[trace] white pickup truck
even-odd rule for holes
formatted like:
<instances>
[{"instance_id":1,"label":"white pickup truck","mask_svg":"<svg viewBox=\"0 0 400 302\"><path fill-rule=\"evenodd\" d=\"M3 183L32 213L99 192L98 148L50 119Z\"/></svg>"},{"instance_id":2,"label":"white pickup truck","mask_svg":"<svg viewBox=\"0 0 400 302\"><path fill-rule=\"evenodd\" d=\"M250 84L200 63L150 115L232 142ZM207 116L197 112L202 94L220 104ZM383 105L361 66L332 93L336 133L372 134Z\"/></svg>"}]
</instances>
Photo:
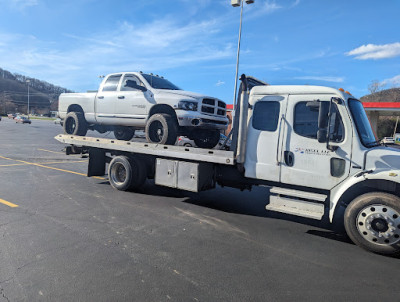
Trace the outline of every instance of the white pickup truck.
<instances>
[{"instance_id":1,"label":"white pickup truck","mask_svg":"<svg viewBox=\"0 0 400 302\"><path fill-rule=\"evenodd\" d=\"M59 102L59 116L63 121L65 133L75 135L85 136L88 129L101 132L113 131L116 138L120 140L131 140L136 129L145 129L146 139L151 142L171 145L175 143L178 136L183 135L195 141L196 145L203 148L213 148L219 142L219 131L227 128L228 120L226 113L226 104L218 99L191 92L184 91L162 77L140 72L122 72L107 75L103 80L97 92L77 93L65 93L60 95Z\"/></svg>"}]
</instances>

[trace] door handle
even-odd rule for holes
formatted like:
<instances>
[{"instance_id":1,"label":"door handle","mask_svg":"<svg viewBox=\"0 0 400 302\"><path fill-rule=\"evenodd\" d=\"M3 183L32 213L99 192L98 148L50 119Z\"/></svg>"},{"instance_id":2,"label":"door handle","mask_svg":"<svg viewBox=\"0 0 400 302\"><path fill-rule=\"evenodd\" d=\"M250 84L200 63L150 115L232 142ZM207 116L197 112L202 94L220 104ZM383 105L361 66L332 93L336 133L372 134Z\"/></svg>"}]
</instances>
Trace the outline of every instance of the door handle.
<instances>
[{"instance_id":1,"label":"door handle","mask_svg":"<svg viewBox=\"0 0 400 302\"><path fill-rule=\"evenodd\" d=\"M104 96L98 96L98 99L104 99Z\"/></svg>"},{"instance_id":2,"label":"door handle","mask_svg":"<svg viewBox=\"0 0 400 302\"><path fill-rule=\"evenodd\" d=\"M294 164L294 156L293 152L288 151L284 151L284 160L286 165L290 167L292 167Z\"/></svg>"},{"instance_id":3,"label":"door handle","mask_svg":"<svg viewBox=\"0 0 400 302\"><path fill-rule=\"evenodd\" d=\"M122 96L118 96L118 99L124 99L126 97Z\"/></svg>"}]
</instances>

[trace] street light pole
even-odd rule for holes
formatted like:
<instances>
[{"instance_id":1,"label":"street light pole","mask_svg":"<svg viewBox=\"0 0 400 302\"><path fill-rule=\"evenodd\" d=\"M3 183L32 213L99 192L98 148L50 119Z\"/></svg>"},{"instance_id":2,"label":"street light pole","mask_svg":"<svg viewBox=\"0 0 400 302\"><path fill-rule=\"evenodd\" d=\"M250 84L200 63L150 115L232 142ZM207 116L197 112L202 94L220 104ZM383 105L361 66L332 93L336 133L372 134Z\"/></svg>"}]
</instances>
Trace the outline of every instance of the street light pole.
<instances>
[{"instance_id":1,"label":"street light pole","mask_svg":"<svg viewBox=\"0 0 400 302\"><path fill-rule=\"evenodd\" d=\"M28 105L27 110L28 120L29 118L29 111L30 99L29 88L30 80L26 80L26 81L28 85Z\"/></svg>"},{"instance_id":2,"label":"street light pole","mask_svg":"<svg viewBox=\"0 0 400 302\"><path fill-rule=\"evenodd\" d=\"M241 39L242 27L243 7L243 1L246 1L247 4L251 4L254 3L254 0L231 0L231 5L234 7L241 6L240 20L239 31L238 43L237 54L236 66L235 81L234 94L233 111L234 114L236 107L237 87L238 76L239 62L240 49Z\"/></svg>"}]
</instances>

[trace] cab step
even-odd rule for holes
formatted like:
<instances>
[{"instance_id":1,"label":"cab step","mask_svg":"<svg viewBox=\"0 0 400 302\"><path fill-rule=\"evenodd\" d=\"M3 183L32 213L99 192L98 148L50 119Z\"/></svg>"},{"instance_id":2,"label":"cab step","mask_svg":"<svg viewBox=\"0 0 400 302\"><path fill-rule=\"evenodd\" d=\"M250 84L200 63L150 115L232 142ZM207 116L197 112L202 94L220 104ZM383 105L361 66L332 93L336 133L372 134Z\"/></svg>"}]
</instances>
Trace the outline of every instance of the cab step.
<instances>
[{"instance_id":1,"label":"cab step","mask_svg":"<svg viewBox=\"0 0 400 302\"><path fill-rule=\"evenodd\" d=\"M266 205L266 210L274 211L288 214L317 220L321 220L324 214L324 204L323 202L327 199L327 195L316 193L301 191L297 190L274 187L270 189L270 201L268 205Z\"/></svg>"}]
</instances>

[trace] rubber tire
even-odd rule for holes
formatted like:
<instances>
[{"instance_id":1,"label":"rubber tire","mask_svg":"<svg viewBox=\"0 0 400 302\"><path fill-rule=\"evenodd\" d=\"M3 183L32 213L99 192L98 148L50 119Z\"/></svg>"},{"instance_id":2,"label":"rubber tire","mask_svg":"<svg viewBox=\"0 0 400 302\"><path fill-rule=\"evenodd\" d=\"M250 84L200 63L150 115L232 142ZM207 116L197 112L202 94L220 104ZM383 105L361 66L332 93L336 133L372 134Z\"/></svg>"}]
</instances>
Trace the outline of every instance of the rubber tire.
<instances>
[{"instance_id":1,"label":"rubber tire","mask_svg":"<svg viewBox=\"0 0 400 302\"><path fill-rule=\"evenodd\" d=\"M344 214L344 225L347 234L355 244L365 249L378 254L394 256L400 256L400 241L392 245L386 245L374 244L366 240L359 232L356 224L358 215L363 209L369 205L379 204L388 206L400 213L400 198L391 194L380 192L370 192L362 195L354 199L347 207Z\"/></svg>"},{"instance_id":2,"label":"rubber tire","mask_svg":"<svg viewBox=\"0 0 400 302\"><path fill-rule=\"evenodd\" d=\"M195 131L193 139L196 145L200 148L212 149L213 148L217 145L220 139L220 132L217 130L197 129L199 130Z\"/></svg>"},{"instance_id":3,"label":"rubber tire","mask_svg":"<svg viewBox=\"0 0 400 302\"><path fill-rule=\"evenodd\" d=\"M135 190L141 187L145 183L146 179L146 170L145 166L142 162L132 158L128 158L127 156L117 156L112 159L109 165L108 170L109 181L112 187L116 189L121 191L125 191L131 189ZM125 170L125 177L122 179L117 179L120 177L116 174L117 172L118 166Z\"/></svg>"},{"instance_id":4,"label":"rubber tire","mask_svg":"<svg viewBox=\"0 0 400 302\"><path fill-rule=\"evenodd\" d=\"M175 118L168 114L164 113L159 113L151 116L146 123L145 132L146 139L148 142L169 145L174 145L177 139L178 128L178 124ZM157 125L162 126L162 135L161 139L157 138L158 134L157 135L156 130Z\"/></svg>"},{"instance_id":5,"label":"rubber tire","mask_svg":"<svg viewBox=\"0 0 400 302\"><path fill-rule=\"evenodd\" d=\"M72 112L68 113L64 121L63 127L66 134L82 136L85 136L88 130L88 126L83 114L84 113L78 112ZM72 122L75 126L71 125Z\"/></svg>"},{"instance_id":6,"label":"rubber tire","mask_svg":"<svg viewBox=\"0 0 400 302\"><path fill-rule=\"evenodd\" d=\"M117 140L120 140L129 141L133 138L135 131L135 130L129 127L125 127L117 126L115 127L114 128L114 135Z\"/></svg>"}]
</instances>

